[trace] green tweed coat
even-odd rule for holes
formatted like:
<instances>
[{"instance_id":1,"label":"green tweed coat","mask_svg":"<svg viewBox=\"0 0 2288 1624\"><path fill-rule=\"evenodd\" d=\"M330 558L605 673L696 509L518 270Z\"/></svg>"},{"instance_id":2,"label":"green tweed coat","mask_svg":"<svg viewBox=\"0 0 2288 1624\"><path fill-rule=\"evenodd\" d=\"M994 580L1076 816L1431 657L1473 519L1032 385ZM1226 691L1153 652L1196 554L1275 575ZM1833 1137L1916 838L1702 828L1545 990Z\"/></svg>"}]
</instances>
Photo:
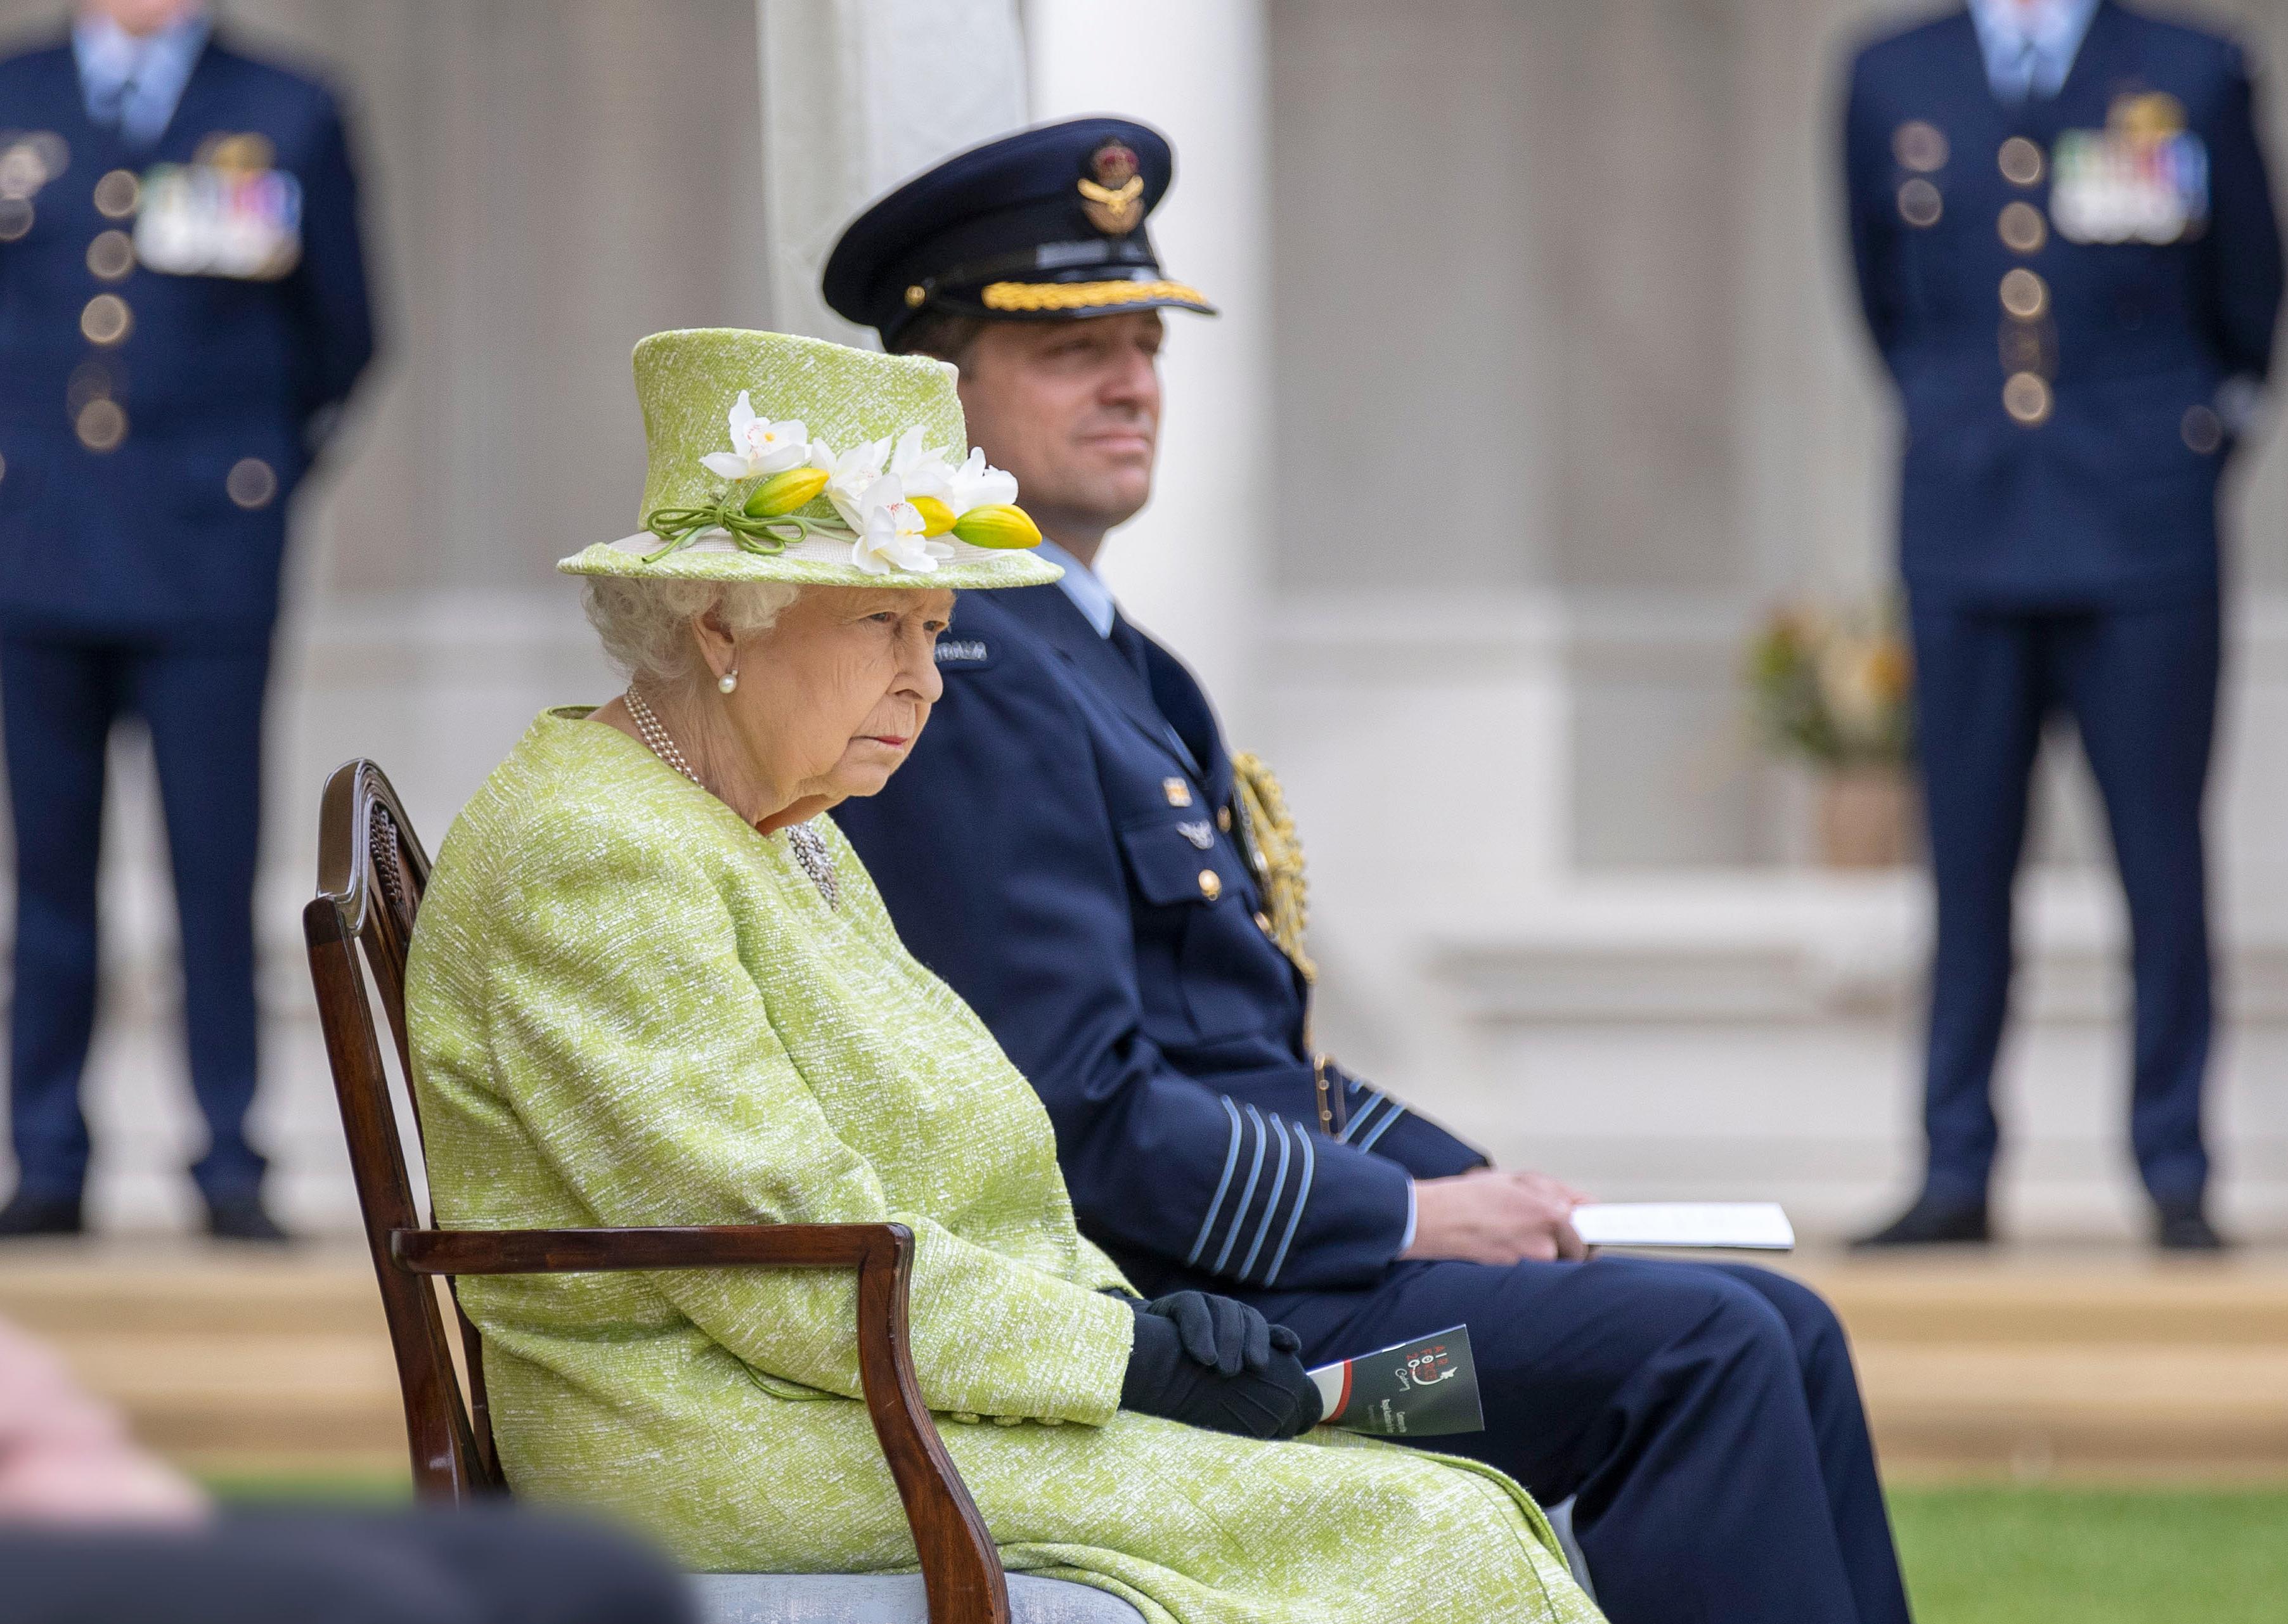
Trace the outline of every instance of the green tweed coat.
<instances>
[{"instance_id":1,"label":"green tweed coat","mask_svg":"<svg viewBox=\"0 0 2288 1624\"><path fill-rule=\"evenodd\" d=\"M831 910L781 836L764 836L623 734L566 709L544 714L455 823L440 854L412 947L408 997L432 1184L441 1223L458 1227L902 1221L917 1234L910 1335L922 1391L1010 1568L1083 1581L1125 1596L1157 1624L1441 1624L1594 1620L1529 1498L1493 1470L1343 1437L1259 1444L1117 1409L1132 1319L1102 1288L1121 1277L1076 1228L1044 1108L973 1014L904 950L856 855L822 820L842 890ZM502 1461L520 1494L600 1507L637 1520L694 1568L736 1571L911 1571L915 1552L859 1392L853 1283L822 1272L725 1271L465 1279L461 1302L481 1329Z\"/></svg>"}]
</instances>

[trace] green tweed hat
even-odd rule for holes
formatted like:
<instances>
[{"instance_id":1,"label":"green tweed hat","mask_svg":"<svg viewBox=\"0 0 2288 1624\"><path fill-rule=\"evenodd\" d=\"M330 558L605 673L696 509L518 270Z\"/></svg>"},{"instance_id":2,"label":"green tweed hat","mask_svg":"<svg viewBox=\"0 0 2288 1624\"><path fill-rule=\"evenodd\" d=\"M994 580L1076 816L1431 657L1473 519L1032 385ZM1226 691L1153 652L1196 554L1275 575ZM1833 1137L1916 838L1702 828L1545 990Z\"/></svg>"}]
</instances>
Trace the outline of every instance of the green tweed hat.
<instances>
[{"instance_id":1,"label":"green tweed hat","mask_svg":"<svg viewBox=\"0 0 2288 1624\"><path fill-rule=\"evenodd\" d=\"M686 329L653 335L637 344L632 364L648 445L648 466L637 535L590 547L558 564L561 573L642 578L967 590L1036 585L1055 581L1062 572L1031 551L1042 536L1016 503L1016 480L969 448L952 366L927 358L882 354L799 337L736 329Z\"/></svg>"}]
</instances>

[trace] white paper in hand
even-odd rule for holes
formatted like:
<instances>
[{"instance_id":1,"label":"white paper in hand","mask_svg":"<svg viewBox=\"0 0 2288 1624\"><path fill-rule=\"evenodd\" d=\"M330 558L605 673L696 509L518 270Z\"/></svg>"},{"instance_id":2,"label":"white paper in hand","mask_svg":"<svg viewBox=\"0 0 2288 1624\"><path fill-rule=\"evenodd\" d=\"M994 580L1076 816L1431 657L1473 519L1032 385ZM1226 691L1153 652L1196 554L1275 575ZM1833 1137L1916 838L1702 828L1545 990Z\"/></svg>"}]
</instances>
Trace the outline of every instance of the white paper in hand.
<instances>
[{"instance_id":1,"label":"white paper in hand","mask_svg":"<svg viewBox=\"0 0 2288 1624\"><path fill-rule=\"evenodd\" d=\"M1793 1229L1783 1208L1776 1203L1592 1203L1573 1209L1572 1222L1582 1240L1587 1245L1659 1248L1791 1250L1794 1245Z\"/></svg>"}]
</instances>

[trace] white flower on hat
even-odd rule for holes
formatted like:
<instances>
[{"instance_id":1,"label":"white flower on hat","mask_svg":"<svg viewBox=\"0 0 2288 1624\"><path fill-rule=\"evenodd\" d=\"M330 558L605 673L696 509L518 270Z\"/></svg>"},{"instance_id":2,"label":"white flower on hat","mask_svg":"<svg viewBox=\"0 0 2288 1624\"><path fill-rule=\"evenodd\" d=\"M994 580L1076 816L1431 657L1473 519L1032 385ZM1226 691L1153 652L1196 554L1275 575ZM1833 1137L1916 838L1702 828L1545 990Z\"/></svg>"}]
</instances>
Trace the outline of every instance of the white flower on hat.
<instances>
[{"instance_id":1,"label":"white flower on hat","mask_svg":"<svg viewBox=\"0 0 2288 1624\"><path fill-rule=\"evenodd\" d=\"M895 474L882 474L874 479L860 496L858 519L852 527L859 533L853 546L852 563L869 574L886 574L894 570L925 574L935 572L939 560L953 557L952 547L927 539L925 515L907 498L901 480Z\"/></svg>"},{"instance_id":2,"label":"white flower on hat","mask_svg":"<svg viewBox=\"0 0 2288 1624\"><path fill-rule=\"evenodd\" d=\"M918 507L926 520L926 534L933 537L955 529L965 515L981 507L1012 505L1018 488L1014 477L987 464L981 450L973 450L965 463L954 468L942 453L931 453L928 459L914 458L915 472L902 474L907 500ZM901 444L901 454L919 434L916 429ZM897 461L894 458L891 472L901 473Z\"/></svg>"},{"instance_id":3,"label":"white flower on hat","mask_svg":"<svg viewBox=\"0 0 2288 1624\"><path fill-rule=\"evenodd\" d=\"M949 475L949 489L944 498L957 518L980 505L1015 503L1019 485L1013 475L988 464L982 448L973 448L965 463Z\"/></svg>"},{"instance_id":4,"label":"white flower on hat","mask_svg":"<svg viewBox=\"0 0 2288 1624\"><path fill-rule=\"evenodd\" d=\"M888 471L901 480L906 498L928 497L943 500L948 496L954 471L948 453L941 448L925 448L923 441L926 430L918 424L908 428L899 438L888 464Z\"/></svg>"},{"instance_id":5,"label":"white flower on hat","mask_svg":"<svg viewBox=\"0 0 2288 1624\"><path fill-rule=\"evenodd\" d=\"M727 416L732 450L705 455L701 461L709 471L728 480L743 480L777 473L802 465L811 452L805 424L795 420L775 423L759 416L751 407L749 391L742 391Z\"/></svg>"},{"instance_id":6,"label":"white flower on hat","mask_svg":"<svg viewBox=\"0 0 2288 1624\"><path fill-rule=\"evenodd\" d=\"M837 456L822 441L813 447L812 463L826 468L830 475L825 495L849 528L863 534L863 503L873 485L883 477L892 442L886 439L871 442L862 442ZM902 487L895 500L903 500Z\"/></svg>"}]
</instances>

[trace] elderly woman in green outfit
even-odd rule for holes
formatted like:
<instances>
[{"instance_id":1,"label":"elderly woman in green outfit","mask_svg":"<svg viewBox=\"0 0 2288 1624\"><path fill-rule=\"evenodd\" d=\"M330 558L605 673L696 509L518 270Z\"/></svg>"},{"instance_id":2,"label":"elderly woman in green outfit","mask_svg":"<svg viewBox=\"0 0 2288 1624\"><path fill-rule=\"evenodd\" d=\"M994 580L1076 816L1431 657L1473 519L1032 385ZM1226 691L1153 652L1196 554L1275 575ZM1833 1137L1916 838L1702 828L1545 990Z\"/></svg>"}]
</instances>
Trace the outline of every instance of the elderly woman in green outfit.
<instances>
[{"instance_id":1,"label":"elderly woman in green outfit","mask_svg":"<svg viewBox=\"0 0 2288 1624\"><path fill-rule=\"evenodd\" d=\"M651 456L641 534L566 560L629 687L605 707L544 713L458 818L440 854L412 947L408 996L432 1182L442 1221L461 1227L900 1221L917 1235L910 1334L922 1393L957 1464L1009 1566L1116 1591L1156 1621L1593 1620L1531 1500L1491 1470L1311 1430L1319 1405L1287 1332L1220 1298L1135 1302L1113 1264L1076 1232L1044 1108L966 1006L902 949L865 871L822 811L878 789L902 762L941 690L932 648L961 590L1051 582L1011 479L969 456L949 367L773 335L703 330L654 336L635 354ZM467 1279L460 1300L484 1333L496 1430L505 1470L520 1494L613 1507L702 1569L785 1572L910 1570L915 1552L859 1392L850 1280L798 1271Z\"/></svg>"}]
</instances>

